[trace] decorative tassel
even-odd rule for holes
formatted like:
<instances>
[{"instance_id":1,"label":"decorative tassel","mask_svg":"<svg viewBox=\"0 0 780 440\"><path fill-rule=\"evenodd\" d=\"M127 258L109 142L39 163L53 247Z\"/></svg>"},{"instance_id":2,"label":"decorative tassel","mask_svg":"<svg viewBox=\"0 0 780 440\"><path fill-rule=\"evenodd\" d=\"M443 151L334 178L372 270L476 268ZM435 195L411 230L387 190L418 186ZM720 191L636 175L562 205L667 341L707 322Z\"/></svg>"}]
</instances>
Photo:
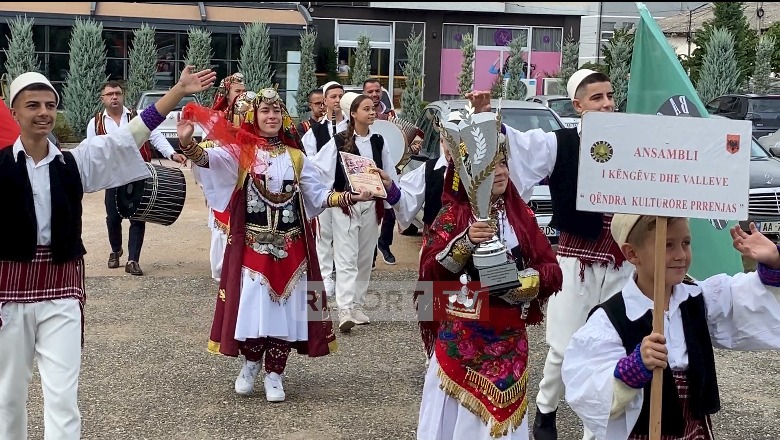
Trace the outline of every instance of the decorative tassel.
<instances>
[{"instance_id":1,"label":"decorative tassel","mask_svg":"<svg viewBox=\"0 0 780 440\"><path fill-rule=\"evenodd\" d=\"M490 425L490 434L492 438L499 438L507 435L510 429L514 432L523 422L527 409L528 404L525 392L522 393L522 402L517 409L510 417L505 420L500 422L494 418L482 402L446 375L440 367L437 375L441 382L440 388L451 397L459 401L462 406L480 418L485 425ZM524 374L527 380L527 373Z\"/></svg>"},{"instance_id":2,"label":"decorative tassel","mask_svg":"<svg viewBox=\"0 0 780 440\"><path fill-rule=\"evenodd\" d=\"M514 384L506 390L502 391L492 382L472 369L468 369L466 375L466 380L472 383L481 390L489 400L498 408L505 408L515 403L520 398L525 396L528 377L528 369L526 368L521 378Z\"/></svg>"}]
</instances>

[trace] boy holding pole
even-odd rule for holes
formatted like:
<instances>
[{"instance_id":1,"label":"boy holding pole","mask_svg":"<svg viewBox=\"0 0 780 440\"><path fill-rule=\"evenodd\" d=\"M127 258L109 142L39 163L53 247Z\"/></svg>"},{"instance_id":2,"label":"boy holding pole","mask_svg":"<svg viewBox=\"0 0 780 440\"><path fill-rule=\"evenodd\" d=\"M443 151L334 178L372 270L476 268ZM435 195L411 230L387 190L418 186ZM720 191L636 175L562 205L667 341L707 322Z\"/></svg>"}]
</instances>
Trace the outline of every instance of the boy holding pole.
<instances>
[{"instance_id":1,"label":"boy holding pole","mask_svg":"<svg viewBox=\"0 0 780 440\"><path fill-rule=\"evenodd\" d=\"M593 310L586 324L575 333L565 353L562 370L567 402L599 440L632 440L658 438L665 440L709 440L714 438L710 418L720 407L713 347L744 351L780 349L780 253L777 246L750 224L751 235L736 227L731 230L734 248L743 255L758 260L758 272L714 276L700 282L693 282L686 275L692 259L690 248L692 239L687 218L673 218L628 214L614 214L611 226L612 235L627 258L635 266L635 272L622 291ZM654 377L663 377L662 386L656 386ZM651 397L651 388L661 398Z\"/></svg>"}]
</instances>

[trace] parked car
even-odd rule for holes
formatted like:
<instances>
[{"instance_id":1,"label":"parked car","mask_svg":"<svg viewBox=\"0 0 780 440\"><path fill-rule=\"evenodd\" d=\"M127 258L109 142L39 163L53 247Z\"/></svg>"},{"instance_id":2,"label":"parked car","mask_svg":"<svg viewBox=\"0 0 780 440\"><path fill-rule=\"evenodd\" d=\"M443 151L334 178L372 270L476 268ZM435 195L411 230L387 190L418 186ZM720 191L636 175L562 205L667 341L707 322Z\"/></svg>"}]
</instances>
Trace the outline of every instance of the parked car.
<instances>
[{"instance_id":1,"label":"parked car","mask_svg":"<svg viewBox=\"0 0 780 440\"><path fill-rule=\"evenodd\" d=\"M581 118L574 108L574 107L570 97L563 95L537 95L527 99L527 101L539 103L548 107L555 111L563 122L565 127L570 128L577 127Z\"/></svg>"},{"instance_id":2,"label":"parked car","mask_svg":"<svg viewBox=\"0 0 780 440\"><path fill-rule=\"evenodd\" d=\"M412 157L411 161L400 171L402 175L422 165L429 158L438 158L440 153L439 138L439 133L436 126L436 118L441 118L456 110L463 109L467 102L466 100L447 100L433 102L427 105L417 125L424 133L423 145L419 154ZM501 112L503 122L512 127L523 131L539 128L549 132L562 128L564 125L559 116L550 108L538 103L515 100L503 100ZM537 185L534 189L529 205L534 212L540 228L545 234L553 245L557 247L558 237L558 231L548 226L552 216L552 206L549 188L545 185ZM422 231L422 210L417 216L414 226ZM492 100L491 104L495 110L498 106L498 100Z\"/></svg>"},{"instance_id":3,"label":"parked car","mask_svg":"<svg viewBox=\"0 0 780 440\"><path fill-rule=\"evenodd\" d=\"M753 131L753 137L758 138L772 134L780 129L780 95L738 94L731 94L718 97L707 103L705 107L709 114L722 116L731 119L752 121Z\"/></svg>"},{"instance_id":4,"label":"parked car","mask_svg":"<svg viewBox=\"0 0 780 440\"><path fill-rule=\"evenodd\" d=\"M181 152L176 128L179 116L184 106L191 102L199 103L197 96L192 95L185 96L167 116L165 120L157 129L162 133L177 152ZM151 90L142 92L135 107L138 113L157 102L168 90ZM202 140L204 135L201 127L196 124L193 136L199 143ZM157 150L152 150L155 154Z\"/></svg>"}]
</instances>

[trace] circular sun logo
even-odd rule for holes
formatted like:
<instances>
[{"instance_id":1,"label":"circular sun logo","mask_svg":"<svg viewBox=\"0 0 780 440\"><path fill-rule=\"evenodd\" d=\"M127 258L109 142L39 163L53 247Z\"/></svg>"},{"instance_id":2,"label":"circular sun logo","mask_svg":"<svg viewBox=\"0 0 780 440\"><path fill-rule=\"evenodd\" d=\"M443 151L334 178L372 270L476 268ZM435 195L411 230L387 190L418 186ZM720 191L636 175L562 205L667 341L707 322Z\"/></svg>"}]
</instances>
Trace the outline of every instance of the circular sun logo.
<instances>
[{"instance_id":1,"label":"circular sun logo","mask_svg":"<svg viewBox=\"0 0 780 440\"><path fill-rule=\"evenodd\" d=\"M598 141L594 143L590 150L591 156L596 162L601 163L606 163L612 158L613 154L613 147L608 143L604 141Z\"/></svg>"}]
</instances>

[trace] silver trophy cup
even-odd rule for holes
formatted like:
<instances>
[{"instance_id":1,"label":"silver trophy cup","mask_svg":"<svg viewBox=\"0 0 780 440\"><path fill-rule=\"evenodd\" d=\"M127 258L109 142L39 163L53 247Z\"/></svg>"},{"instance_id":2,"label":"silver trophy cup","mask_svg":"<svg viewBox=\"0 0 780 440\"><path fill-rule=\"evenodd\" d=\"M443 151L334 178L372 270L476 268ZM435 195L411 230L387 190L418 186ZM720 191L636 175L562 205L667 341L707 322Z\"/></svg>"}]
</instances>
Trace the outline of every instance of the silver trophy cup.
<instances>
[{"instance_id":1,"label":"silver trophy cup","mask_svg":"<svg viewBox=\"0 0 780 440\"><path fill-rule=\"evenodd\" d=\"M475 113L469 103L462 113L462 119L457 124L453 122L442 122L442 134L452 157L455 169L458 173L461 182L468 195L473 213L477 221L495 224L495 220L491 218L492 190L498 158L500 137L500 123L497 114L491 112ZM506 247L495 235L493 238L476 246L472 255L474 266L478 270L482 287L497 291L514 288L519 285L517 268L514 262L509 260Z\"/></svg>"}]
</instances>

